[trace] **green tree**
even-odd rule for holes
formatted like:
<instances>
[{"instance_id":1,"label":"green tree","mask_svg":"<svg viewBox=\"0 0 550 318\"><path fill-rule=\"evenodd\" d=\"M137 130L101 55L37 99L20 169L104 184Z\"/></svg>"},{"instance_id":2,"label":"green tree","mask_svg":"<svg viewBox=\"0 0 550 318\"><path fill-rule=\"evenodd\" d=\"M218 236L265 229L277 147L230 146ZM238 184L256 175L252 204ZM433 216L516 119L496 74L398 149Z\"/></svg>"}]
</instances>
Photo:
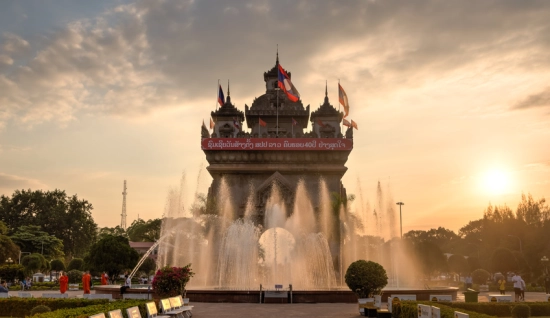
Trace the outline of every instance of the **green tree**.
<instances>
[{"instance_id":1,"label":"green tree","mask_svg":"<svg viewBox=\"0 0 550 318\"><path fill-rule=\"evenodd\" d=\"M11 237L12 241L20 247L22 251L33 253L38 253L53 258L61 257L64 255L63 250L63 244L61 240L52 235L50 235L46 232L42 231L39 226L31 225L29 226L22 226L16 230L16 231Z\"/></svg>"},{"instance_id":2,"label":"green tree","mask_svg":"<svg viewBox=\"0 0 550 318\"><path fill-rule=\"evenodd\" d=\"M480 285L482 284L486 284L489 279L491 276L489 272L483 269L475 269L471 274L472 279L473 283Z\"/></svg>"},{"instance_id":3,"label":"green tree","mask_svg":"<svg viewBox=\"0 0 550 318\"><path fill-rule=\"evenodd\" d=\"M8 232L7 226L0 220L0 263L2 263L6 260L10 259L13 261L17 261L20 250L18 246L11 240L11 238L6 235Z\"/></svg>"},{"instance_id":4,"label":"green tree","mask_svg":"<svg viewBox=\"0 0 550 318\"><path fill-rule=\"evenodd\" d=\"M85 257L85 261L91 268L89 269L101 272L106 271L110 277L118 277L123 271L131 269L136 265L139 258L139 255L137 251L130 247L128 239L120 236L112 236L108 235L91 246L89 254Z\"/></svg>"},{"instance_id":5,"label":"green tree","mask_svg":"<svg viewBox=\"0 0 550 318\"><path fill-rule=\"evenodd\" d=\"M148 275L149 275L156 270L156 263L153 259L148 257L142 264L139 269L141 271Z\"/></svg>"},{"instance_id":6,"label":"green tree","mask_svg":"<svg viewBox=\"0 0 550 318\"><path fill-rule=\"evenodd\" d=\"M28 255L27 255L21 259L21 265L23 265L25 269L26 273L28 273L33 274L37 272L41 272L49 270L50 266L49 262L43 257L43 255L36 253Z\"/></svg>"},{"instance_id":7,"label":"green tree","mask_svg":"<svg viewBox=\"0 0 550 318\"><path fill-rule=\"evenodd\" d=\"M16 265L8 265L0 266L0 277L5 280L13 282L16 279L20 280L24 279L25 275L24 270L25 272L25 269L23 265L18 264Z\"/></svg>"},{"instance_id":8,"label":"green tree","mask_svg":"<svg viewBox=\"0 0 550 318\"><path fill-rule=\"evenodd\" d=\"M71 260L68 265L67 268L68 271L75 270L83 271L84 269L84 260L80 258L75 258Z\"/></svg>"},{"instance_id":9,"label":"green tree","mask_svg":"<svg viewBox=\"0 0 550 318\"><path fill-rule=\"evenodd\" d=\"M136 219L128 228L126 232L130 241L135 242L154 242L159 239L160 235L161 227L162 222L161 219L156 219L145 221L141 219Z\"/></svg>"},{"instance_id":10,"label":"green tree","mask_svg":"<svg viewBox=\"0 0 550 318\"><path fill-rule=\"evenodd\" d=\"M62 190L47 191L17 190L9 197L2 195L0 199L0 220L6 224L10 235L16 232L19 227L31 225L39 226L43 231L62 240L65 256L71 257L84 255L91 243L95 241L97 233L97 227L91 215L92 205L85 200L81 200L75 195L70 197Z\"/></svg>"},{"instance_id":11,"label":"green tree","mask_svg":"<svg viewBox=\"0 0 550 318\"><path fill-rule=\"evenodd\" d=\"M71 270L66 273L68 277L69 281L69 283L73 284L77 284L81 282L82 281L82 277L84 273L81 271L74 269L75 270Z\"/></svg>"},{"instance_id":12,"label":"green tree","mask_svg":"<svg viewBox=\"0 0 550 318\"><path fill-rule=\"evenodd\" d=\"M493 252L491 259L491 269L495 272L499 272L505 275L509 272L517 270L518 266L517 261L514 256L512 252L508 249L504 248L498 248Z\"/></svg>"},{"instance_id":13,"label":"green tree","mask_svg":"<svg viewBox=\"0 0 550 318\"><path fill-rule=\"evenodd\" d=\"M432 275L439 272L446 270L447 265L447 261L446 257L441 250L438 245L432 242L428 241L424 241L419 243L414 246L414 250L417 261L420 266L422 273L428 278Z\"/></svg>"},{"instance_id":14,"label":"green tree","mask_svg":"<svg viewBox=\"0 0 550 318\"><path fill-rule=\"evenodd\" d=\"M359 260L352 263L348 268L345 275L345 282L352 291L357 294L358 298L367 298L379 293L383 287L387 286L388 279L386 271L380 264L371 261Z\"/></svg>"},{"instance_id":15,"label":"green tree","mask_svg":"<svg viewBox=\"0 0 550 318\"><path fill-rule=\"evenodd\" d=\"M111 228L110 227L106 227L100 228L98 233L97 240L101 240L107 236L120 236L127 237L127 233L126 232L122 227L118 226Z\"/></svg>"},{"instance_id":16,"label":"green tree","mask_svg":"<svg viewBox=\"0 0 550 318\"><path fill-rule=\"evenodd\" d=\"M463 274L469 273L469 265L466 259L463 255L455 254L454 254L449 257L447 261L449 270L454 273L458 274L460 276L465 275Z\"/></svg>"}]
</instances>

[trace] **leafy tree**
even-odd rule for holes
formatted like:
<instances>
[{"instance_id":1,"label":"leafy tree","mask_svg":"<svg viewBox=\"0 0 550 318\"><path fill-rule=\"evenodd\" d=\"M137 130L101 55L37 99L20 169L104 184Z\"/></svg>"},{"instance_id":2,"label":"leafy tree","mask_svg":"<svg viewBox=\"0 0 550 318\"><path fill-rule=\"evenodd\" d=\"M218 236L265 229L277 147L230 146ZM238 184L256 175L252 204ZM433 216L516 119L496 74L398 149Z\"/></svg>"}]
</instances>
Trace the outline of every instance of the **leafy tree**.
<instances>
[{"instance_id":1,"label":"leafy tree","mask_svg":"<svg viewBox=\"0 0 550 318\"><path fill-rule=\"evenodd\" d=\"M43 257L43 255L36 253L28 255L22 258L21 263L24 267L26 272L29 273L33 274L37 272L40 272L48 270L50 266L49 262Z\"/></svg>"},{"instance_id":2,"label":"leafy tree","mask_svg":"<svg viewBox=\"0 0 550 318\"><path fill-rule=\"evenodd\" d=\"M83 271L84 269L84 260L80 258L75 258L71 260L68 265L67 268L68 271L75 270Z\"/></svg>"},{"instance_id":3,"label":"leafy tree","mask_svg":"<svg viewBox=\"0 0 550 318\"><path fill-rule=\"evenodd\" d=\"M497 248L494 252L491 258L491 269L495 272L499 272L505 275L509 272L517 270L518 266L517 261L511 251L505 248Z\"/></svg>"},{"instance_id":4,"label":"leafy tree","mask_svg":"<svg viewBox=\"0 0 550 318\"><path fill-rule=\"evenodd\" d=\"M151 258L147 258L142 264L139 269L141 271L142 271L148 275L152 272L156 270L156 261Z\"/></svg>"},{"instance_id":5,"label":"leafy tree","mask_svg":"<svg viewBox=\"0 0 550 318\"><path fill-rule=\"evenodd\" d=\"M130 241L135 242L154 242L159 239L160 235L161 227L162 222L161 219L156 219L145 221L141 219L136 219L127 230L127 234Z\"/></svg>"},{"instance_id":6,"label":"leafy tree","mask_svg":"<svg viewBox=\"0 0 550 318\"><path fill-rule=\"evenodd\" d=\"M479 258L471 256L467 258L467 261L469 266L469 270L472 271L473 271L480 268L481 267Z\"/></svg>"},{"instance_id":7,"label":"leafy tree","mask_svg":"<svg viewBox=\"0 0 550 318\"><path fill-rule=\"evenodd\" d=\"M348 268L345 275L345 282L352 291L357 294L358 298L367 298L380 292L382 288L387 285L388 279L385 269L379 264L371 261L359 260L352 263Z\"/></svg>"},{"instance_id":8,"label":"leafy tree","mask_svg":"<svg viewBox=\"0 0 550 318\"><path fill-rule=\"evenodd\" d=\"M12 282L16 279L20 280L24 279L25 275L24 270L25 272L25 269L23 265L18 264L16 265L8 265L0 266L0 277L8 281L12 281Z\"/></svg>"},{"instance_id":9,"label":"leafy tree","mask_svg":"<svg viewBox=\"0 0 550 318\"><path fill-rule=\"evenodd\" d=\"M471 274L473 283L480 285L482 284L486 284L488 280L491 276L489 272L483 269L475 269Z\"/></svg>"},{"instance_id":10,"label":"leafy tree","mask_svg":"<svg viewBox=\"0 0 550 318\"><path fill-rule=\"evenodd\" d=\"M109 235L114 236L120 236L127 237L127 233L126 232L122 227L118 226L112 228L106 227L100 228L99 230L97 239L100 240L104 238Z\"/></svg>"},{"instance_id":11,"label":"leafy tree","mask_svg":"<svg viewBox=\"0 0 550 318\"><path fill-rule=\"evenodd\" d=\"M449 270L454 273L458 274L460 276L465 274L469 272L469 265L465 257L461 255L457 254L454 254L449 257L447 261Z\"/></svg>"},{"instance_id":12,"label":"leafy tree","mask_svg":"<svg viewBox=\"0 0 550 318\"><path fill-rule=\"evenodd\" d=\"M4 260L10 259L16 261L18 257L20 250L18 246L6 235L8 232L7 226L0 220L0 262L4 262Z\"/></svg>"},{"instance_id":13,"label":"leafy tree","mask_svg":"<svg viewBox=\"0 0 550 318\"><path fill-rule=\"evenodd\" d=\"M421 271L425 277L429 277L438 272L444 271L446 268L446 258L441 250L438 245L430 241L421 241L413 245L414 254L417 262Z\"/></svg>"},{"instance_id":14,"label":"leafy tree","mask_svg":"<svg viewBox=\"0 0 550 318\"><path fill-rule=\"evenodd\" d=\"M95 241L97 233L97 227L91 215L92 205L85 200L80 200L76 195L68 196L65 192L60 190L48 191L16 190L11 197L0 195L0 220L6 224L10 235L16 232L19 227L33 225L38 226L44 231L62 241L65 255L71 257L84 255L91 242Z\"/></svg>"},{"instance_id":15,"label":"leafy tree","mask_svg":"<svg viewBox=\"0 0 550 318\"><path fill-rule=\"evenodd\" d=\"M136 265L139 258L139 255L137 251L130 247L128 239L124 237L108 235L91 246L89 254L85 258L85 262L91 267L90 269L100 272L106 271L110 277L116 277L125 270L131 269Z\"/></svg>"},{"instance_id":16,"label":"leafy tree","mask_svg":"<svg viewBox=\"0 0 550 318\"><path fill-rule=\"evenodd\" d=\"M16 230L16 231L11 237L12 241L18 245L23 251L33 253L39 253L46 256L55 258L56 257L61 257L64 255L63 250L63 244L61 240L41 230L40 226L31 225L29 226L22 226Z\"/></svg>"},{"instance_id":17,"label":"leafy tree","mask_svg":"<svg viewBox=\"0 0 550 318\"><path fill-rule=\"evenodd\" d=\"M71 270L66 273L68 277L69 281L69 283L76 284L80 283L82 280L83 272L75 269L76 270Z\"/></svg>"}]
</instances>

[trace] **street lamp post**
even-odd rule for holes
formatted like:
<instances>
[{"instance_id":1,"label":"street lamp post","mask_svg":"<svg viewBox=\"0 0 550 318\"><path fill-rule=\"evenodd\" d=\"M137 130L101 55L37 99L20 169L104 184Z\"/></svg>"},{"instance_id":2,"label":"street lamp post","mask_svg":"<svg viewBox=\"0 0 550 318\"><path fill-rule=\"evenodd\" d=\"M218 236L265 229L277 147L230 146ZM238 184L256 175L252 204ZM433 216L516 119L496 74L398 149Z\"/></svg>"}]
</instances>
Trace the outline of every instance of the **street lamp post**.
<instances>
[{"instance_id":1,"label":"street lamp post","mask_svg":"<svg viewBox=\"0 0 550 318\"><path fill-rule=\"evenodd\" d=\"M545 268L546 275L548 275L548 270L547 266L549 259L545 256L544 255L541 259L541 262L544 264Z\"/></svg>"},{"instance_id":2,"label":"street lamp post","mask_svg":"<svg viewBox=\"0 0 550 318\"><path fill-rule=\"evenodd\" d=\"M517 237L519 236L512 235L508 235L508 237L514 237L518 239L519 241L520 253L523 254L522 251L522 242L521 238Z\"/></svg>"},{"instance_id":3,"label":"street lamp post","mask_svg":"<svg viewBox=\"0 0 550 318\"><path fill-rule=\"evenodd\" d=\"M401 240L402 238L402 214L401 207L405 204L402 202L398 202L395 204L399 205L400 209L400 230Z\"/></svg>"}]
</instances>

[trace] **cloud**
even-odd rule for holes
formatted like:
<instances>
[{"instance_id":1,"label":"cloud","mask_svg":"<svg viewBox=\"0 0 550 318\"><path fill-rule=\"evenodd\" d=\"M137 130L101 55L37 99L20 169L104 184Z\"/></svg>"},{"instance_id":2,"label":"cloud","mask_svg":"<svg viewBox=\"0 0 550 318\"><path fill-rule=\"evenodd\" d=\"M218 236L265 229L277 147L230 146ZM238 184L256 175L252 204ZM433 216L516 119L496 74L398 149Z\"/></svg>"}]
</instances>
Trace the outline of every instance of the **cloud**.
<instances>
[{"instance_id":1,"label":"cloud","mask_svg":"<svg viewBox=\"0 0 550 318\"><path fill-rule=\"evenodd\" d=\"M550 107L550 86L540 92L529 96L523 100L517 103L514 107L516 109L539 108L542 107Z\"/></svg>"},{"instance_id":2,"label":"cloud","mask_svg":"<svg viewBox=\"0 0 550 318\"><path fill-rule=\"evenodd\" d=\"M7 195L11 192L8 191L12 191L19 189L43 189L47 186L38 180L14 175L7 174L0 172L0 189L7 190L3 193Z\"/></svg>"},{"instance_id":3,"label":"cloud","mask_svg":"<svg viewBox=\"0 0 550 318\"><path fill-rule=\"evenodd\" d=\"M368 91L371 97L391 95L400 90L417 88L446 78L471 76L485 82L487 76L530 71L535 64L540 72L550 68L547 58L550 5L543 1L481 1L467 5L460 2L425 1L420 3L406 1L372 1L350 2L328 1L297 1L295 6L289 6L277 1L228 1L221 5L216 1L156 1L150 0L111 8L99 16L72 22L61 28L42 35L40 41L28 41L10 33L3 34L2 46L4 53L0 60L0 123L11 120L29 126L45 122L70 123L83 114L96 114L112 116L142 116L159 109L191 105L212 95L212 88L219 78L232 80L232 92L245 92L251 96L237 96L241 101L262 93L262 73L274 66L275 48L278 43L281 61L297 78L296 83L305 94L321 80L341 78L350 92ZM315 104L323 99L321 94L303 102ZM20 53L31 48L35 50L27 59Z\"/></svg>"}]
</instances>

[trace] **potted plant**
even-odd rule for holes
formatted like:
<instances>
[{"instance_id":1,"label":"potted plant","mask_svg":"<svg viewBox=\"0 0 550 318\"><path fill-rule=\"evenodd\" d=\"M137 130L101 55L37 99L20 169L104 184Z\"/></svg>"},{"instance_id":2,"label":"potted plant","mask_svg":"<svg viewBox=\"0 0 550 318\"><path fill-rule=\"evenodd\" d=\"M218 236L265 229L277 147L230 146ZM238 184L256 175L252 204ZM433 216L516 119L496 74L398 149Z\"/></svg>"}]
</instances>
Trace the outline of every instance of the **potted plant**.
<instances>
[{"instance_id":1,"label":"potted plant","mask_svg":"<svg viewBox=\"0 0 550 318\"><path fill-rule=\"evenodd\" d=\"M366 308L374 303L374 295L380 294L381 289L387 285L388 279L385 269L379 264L375 262L362 260L355 261L348 268L345 275L345 281L348 287L357 295L360 309L360 313L364 313L365 309Z\"/></svg>"}]
</instances>

